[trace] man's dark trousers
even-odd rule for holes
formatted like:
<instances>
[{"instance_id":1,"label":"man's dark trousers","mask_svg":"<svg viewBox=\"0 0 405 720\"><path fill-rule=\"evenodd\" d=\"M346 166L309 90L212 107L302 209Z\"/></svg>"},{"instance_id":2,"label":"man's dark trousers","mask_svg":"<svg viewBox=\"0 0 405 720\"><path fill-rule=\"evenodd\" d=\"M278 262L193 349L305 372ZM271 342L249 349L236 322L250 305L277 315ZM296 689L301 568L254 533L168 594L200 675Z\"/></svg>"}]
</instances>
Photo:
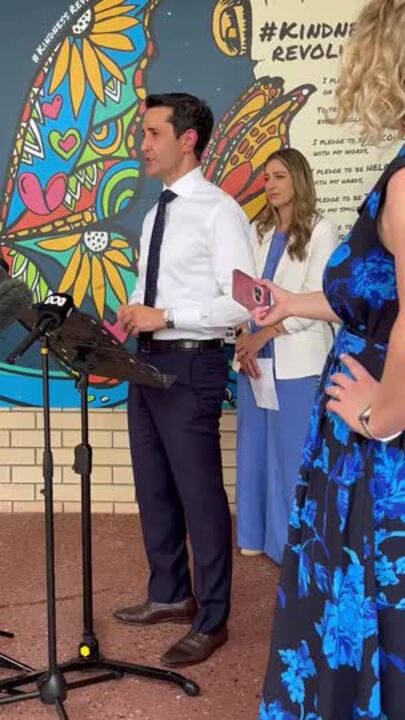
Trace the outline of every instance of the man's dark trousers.
<instances>
[{"instance_id":1,"label":"man's dark trousers","mask_svg":"<svg viewBox=\"0 0 405 720\"><path fill-rule=\"evenodd\" d=\"M200 609L193 625L194 631L208 634L216 632L226 621L229 615L232 567L231 519L222 476L219 425L228 374L226 354L221 348L203 351L177 350L169 352L140 352L138 357L164 373L176 375L177 379L169 390L130 384L128 402L128 416L131 451L145 547L150 567L148 599L156 602L173 603L190 597L193 593L185 537L188 529L193 554L194 572L194 590Z\"/></svg>"}]
</instances>

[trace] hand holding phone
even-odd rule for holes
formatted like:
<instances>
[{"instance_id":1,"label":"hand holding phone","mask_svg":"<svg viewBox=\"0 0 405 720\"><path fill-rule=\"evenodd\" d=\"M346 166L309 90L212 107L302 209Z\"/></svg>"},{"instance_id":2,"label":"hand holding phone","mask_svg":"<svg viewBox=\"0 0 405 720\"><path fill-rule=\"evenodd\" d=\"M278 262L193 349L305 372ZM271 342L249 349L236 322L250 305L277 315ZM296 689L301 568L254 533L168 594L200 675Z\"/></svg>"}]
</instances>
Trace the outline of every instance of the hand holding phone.
<instances>
[{"instance_id":1,"label":"hand holding phone","mask_svg":"<svg viewBox=\"0 0 405 720\"><path fill-rule=\"evenodd\" d=\"M270 291L266 287L262 285L254 278L238 269L234 269L232 280L232 295L235 300L244 307L251 311L257 308L271 305L271 300Z\"/></svg>"}]
</instances>

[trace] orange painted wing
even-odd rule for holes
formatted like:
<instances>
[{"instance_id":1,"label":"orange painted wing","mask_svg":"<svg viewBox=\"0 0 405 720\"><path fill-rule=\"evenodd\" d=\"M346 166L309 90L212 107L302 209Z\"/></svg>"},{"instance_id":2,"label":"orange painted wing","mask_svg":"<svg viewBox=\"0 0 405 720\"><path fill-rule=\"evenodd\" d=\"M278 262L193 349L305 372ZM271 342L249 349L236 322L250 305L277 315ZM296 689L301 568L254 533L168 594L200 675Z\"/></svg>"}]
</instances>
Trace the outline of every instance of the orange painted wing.
<instances>
[{"instance_id":1,"label":"orange painted wing","mask_svg":"<svg viewBox=\"0 0 405 720\"><path fill-rule=\"evenodd\" d=\"M261 78L245 91L217 125L203 159L203 165L205 177L219 186L234 197L242 206L251 221L258 215L265 205L265 198L261 173L267 158L274 152L289 145L289 132L291 121L304 106L315 89L313 85L303 85L285 94L283 80L279 78Z\"/></svg>"}]
</instances>

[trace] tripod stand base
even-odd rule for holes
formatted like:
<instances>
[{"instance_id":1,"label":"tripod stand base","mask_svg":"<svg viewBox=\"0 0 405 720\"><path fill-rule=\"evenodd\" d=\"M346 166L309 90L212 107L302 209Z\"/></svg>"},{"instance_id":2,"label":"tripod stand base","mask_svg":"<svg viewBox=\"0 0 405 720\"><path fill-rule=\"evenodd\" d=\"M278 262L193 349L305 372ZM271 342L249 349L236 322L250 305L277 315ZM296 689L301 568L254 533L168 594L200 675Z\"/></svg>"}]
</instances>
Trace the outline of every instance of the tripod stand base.
<instances>
[{"instance_id":1,"label":"tripod stand base","mask_svg":"<svg viewBox=\"0 0 405 720\"><path fill-rule=\"evenodd\" d=\"M173 683L179 687L189 696L197 696L200 691L199 685L177 673L158 668L99 657L87 660L79 659L73 659L59 665L55 677L51 677L49 672L39 671L32 671L25 675L8 678L0 682L0 706L17 702L39 698L44 704L53 704L60 718L64 719L68 717L63 706L63 702L68 691L107 681L119 679L127 675L142 677ZM92 674L82 679L69 681L65 681L65 674L72 672L93 673L99 671L96 675ZM34 684L39 688L35 691L25 691L20 688Z\"/></svg>"},{"instance_id":2,"label":"tripod stand base","mask_svg":"<svg viewBox=\"0 0 405 720\"><path fill-rule=\"evenodd\" d=\"M62 671L104 670L114 674L116 678L126 675L131 675L173 683L179 687L189 696L197 696L200 691L199 686L194 682L175 672L154 667L136 664L104 658L101 658L88 661L84 661L79 659L70 661L60 666ZM94 683L95 678L90 678L82 681L81 686Z\"/></svg>"},{"instance_id":3,"label":"tripod stand base","mask_svg":"<svg viewBox=\"0 0 405 720\"><path fill-rule=\"evenodd\" d=\"M61 701L57 700L55 703L55 707L59 718L62 720L69 720L67 714Z\"/></svg>"},{"instance_id":4,"label":"tripod stand base","mask_svg":"<svg viewBox=\"0 0 405 720\"><path fill-rule=\"evenodd\" d=\"M34 672L33 668L7 655L0 653L0 667L10 669L19 670L25 672Z\"/></svg>"},{"instance_id":5,"label":"tripod stand base","mask_svg":"<svg viewBox=\"0 0 405 720\"><path fill-rule=\"evenodd\" d=\"M33 668L7 655L0 653L0 668L5 668L9 669L20 670L24 672L33 672ZM0 637L14 638L14 633L7 631L0 630Z\"/></svg>"},{"instance_id":6,"label":"tripod stand base","mask_svg":"<svg viewBox=\"0 0 405 720\"><path fill-rule=\"evenodd\" d=\"M41 701L46 704L55 705L59 702L62 703L66 699L67 693L67 687L65 678L58 668L53 672L49 672L41 677L38 683Z\"/></svg>"}]
</instances>

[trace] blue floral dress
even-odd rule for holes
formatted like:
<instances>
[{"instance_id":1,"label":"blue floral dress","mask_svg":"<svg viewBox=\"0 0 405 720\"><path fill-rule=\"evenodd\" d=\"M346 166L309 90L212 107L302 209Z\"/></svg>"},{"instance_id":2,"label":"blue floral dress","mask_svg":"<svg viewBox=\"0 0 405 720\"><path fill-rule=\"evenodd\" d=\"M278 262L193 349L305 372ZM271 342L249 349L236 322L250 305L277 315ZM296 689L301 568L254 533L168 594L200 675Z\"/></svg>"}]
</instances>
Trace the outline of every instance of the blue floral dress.
<instances>
[{"instance_id":1,"label":"blue floral dress","mask_svg":"<svg viewBox=\"0 0 405 720\"><path fill-rule=\"evenodd\" d=\"M327 397L322 390L330 384L330 374L347 371L338 359L342 352L354 355L377 380L382 374L389 335L398 312L394 259L380 241L377 224L378 211L383 202L388 179L400 168L405 167L405 147L386 170L363 206L353 230L332 255L324 274L324 290L330 304L343 323L327 361L313 409L300 472L278 593L271 651L259 716L260 720L405 720L405 434L387 444L368 440L355 433L336 415L326 410Z\"/></svg>"}]
</instances>

